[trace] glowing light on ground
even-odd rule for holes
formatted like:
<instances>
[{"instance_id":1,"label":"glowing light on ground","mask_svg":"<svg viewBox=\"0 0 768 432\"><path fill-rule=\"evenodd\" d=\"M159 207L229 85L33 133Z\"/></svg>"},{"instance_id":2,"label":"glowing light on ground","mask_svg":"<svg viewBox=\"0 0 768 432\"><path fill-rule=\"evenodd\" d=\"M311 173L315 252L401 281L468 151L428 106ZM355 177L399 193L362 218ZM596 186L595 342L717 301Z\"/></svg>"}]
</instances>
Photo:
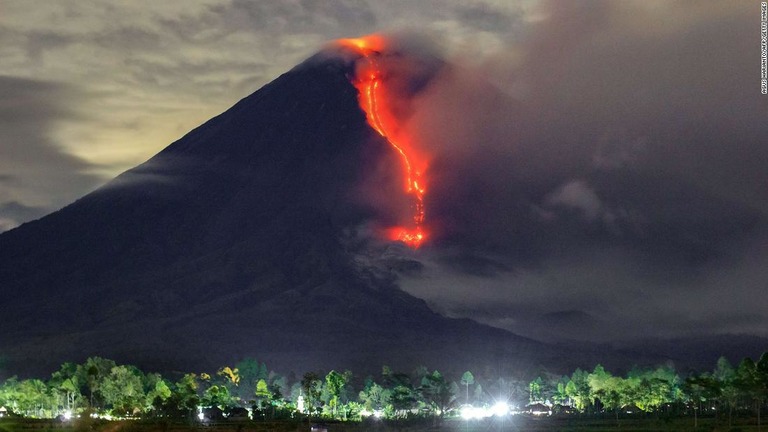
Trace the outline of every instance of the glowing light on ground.
<instances>
[{"instance_id":1,"label":"glowing light on ground","mask_svg":"<svg viewBox=\"0 0 768 432\"><path fill-rule=\"evenodd\" d=\"M388 239L402 242L413 248L418 248L426 239L426 233L423 228L423 224L425 216L424 197L426 190L422 175L426 168L425 162L416 157L407 136L397 135L393 131L397 129L395 119L386 105L386 89L384 76L378 64L378 59L385 44L385 40L381 36L374 35L355 39L344 39L337 41L340 45L353 50L363 56L367 64L358 68L353 84L358 90L361 109L365 112L369 125L391 145L399 155L403 163L405 174L405 192L414 199L413 212L413 227L396 227L386 230Z\"/></svg>"},{"instance_id":2,"label":"glowing light on ground","mask_svg":"<svg viewBox=\"0 0 768 432\"><path fill-rule=\"evenodd\" d=\"M499 402L490 407L477 407L470 405L465 405L461 407L460 412L461 417L465 420L474 420L492 417L504 417L510 414L509 406L503 402Z\"/></svg>"},{"instance_id":3,"label":"glowing light on ground","mask_svg":"<svg viewBox=\"0 0 768 432\"><path fill-rule=\"evenodd\" d=\"M490 408L490 413L494 416L498 417L502 417L508 415L510 410L509 411L509 407L506 403L502 402L498 402Z\"/></svg>"}]
</instances>

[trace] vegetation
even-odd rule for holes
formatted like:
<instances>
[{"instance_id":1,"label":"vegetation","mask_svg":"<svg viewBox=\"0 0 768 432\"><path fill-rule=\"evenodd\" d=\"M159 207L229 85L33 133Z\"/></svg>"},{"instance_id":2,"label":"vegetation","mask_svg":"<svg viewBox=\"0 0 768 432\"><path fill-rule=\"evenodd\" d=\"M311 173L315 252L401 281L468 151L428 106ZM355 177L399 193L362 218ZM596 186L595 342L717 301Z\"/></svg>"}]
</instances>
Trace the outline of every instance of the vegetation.
<instances>
[{"instance_id":1,"label":"vegetation","mask_svg":"<svg viewBox=\"0 0 768 432\"><path fill-rule=\"evenodd\" d=\"M700 421L710 425L715 421L727 426L743 425L746 418L760 428L768 401L768 356L767 352L757 362L747 358L734 367L722 357L711 371L680 374L670 365L647 369L634 369L622 376L614 375L598 364L592 371L576 370L566 377L545 373L532 377L495 377L467 371L454 377L422 367L411 373L396 372L385 366L379 376L357 377L351 371L307 372L301 377L286 377L268 369L265 364L249 358L233 366L226 366L212 373L187 373L171 378L98 357L89 358L81 364L65 363L46 380L9 378L0 387L0 414L6 417L49 419L78 422L93 421L98 418L182 421L189 423L231 421L265 422L313 420L317 421L362 422L381 419L392 422L424 421L434 425L459 417L464 410L487 408L489 413L503 414L490 409L503 401L503 409L519 413L544 413L561 418L595 419L604 418L618 420L631 416L656 421L690 419L696 428Z\"/></svg>"}]
</instances>

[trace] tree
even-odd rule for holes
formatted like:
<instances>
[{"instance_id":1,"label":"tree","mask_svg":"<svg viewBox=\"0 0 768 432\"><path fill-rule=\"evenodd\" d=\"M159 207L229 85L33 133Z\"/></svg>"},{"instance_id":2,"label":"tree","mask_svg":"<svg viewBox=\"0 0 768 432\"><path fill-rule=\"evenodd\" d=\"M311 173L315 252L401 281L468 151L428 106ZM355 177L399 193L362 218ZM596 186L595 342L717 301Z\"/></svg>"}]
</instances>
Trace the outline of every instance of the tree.
<instances>
[{"instance_id":1,"label":"tree","mask_svg":"<svg viewBox=\"0 0 768 432\"><path fill-rule=\"evenodd\" d=\"M686 378L683 385L684 393L687 397L694 414L694 428L698 427L698 413L701 409L701 402L707 399L708 396L712 395L715 390L714 382L711 377L706 374L700 375L692 375Z\"/></svg>"},{"instance_id":2,"label":"tree","mask_svg":"<svg viewBox=\"0 0 768 432\"><path fill-rule=\"evenodd\" d=\"M72 412L76 407L77 400L81 397L80 391L80 387L77 376L77 364L66 362L61 365L60 369L52 374L48 384L58 396L59 394L63 400L58 403L61 409Z\"/></svg>"},{"instance_id":3,"label":"tree","mask_svg":"<svg viewBox=\"0 0 768 432\"><path fill-rule=\"evenodd\" d=\"M7 379L0 388L0 405L10 409L14 412L19 412L19 383L17 377L14 376Z\"/></svg>"},{"instance_id":4,"label":"tree","mask_svg":"<svg viewBox=\"0 0 768 432\"><path fill-rule=\"evenodd\" d=\"M586 411L590 404L590 389L588 379L589 373L577 368L571 376L570 380L566 385L566 393L571 400L574 407L582 412Z\"/></svg>"},{"instance_id":5,"label":"tree","mask_svg":"<svg viewBox=\"0 0 768 432\"><path fill-rule=\"evenodd\" d=\"M761 409L768 395L768 353L764 353L756 364L751 358L745 358L739 365L736 371L736 377L735 381L740 391L746 396L753 400L756 408L758 431L761 427Z\"/></svg>"},{"instance_id":6,"label":"tree","mask_svg":"<svg viewBox=\"0 0 768 432\"><path fill-rule=\"evenodd\" d=\"M374 412L381 412L390 404L391 398L391 391L374 382L370 379L366 384L365 388L359 393L359 399L366 410Z\"/></svg>"},{"instance_id":7,"label":"tree","mask_svg":"<svg viewBox=\"0 0 768 432\"><path fill-rule=\"evenodd\" d=\"M239 394L238 389L240 381L240 377L238 368L233 368L226 366L217 371L217 376L221 378L217 381L220 385L226 387L230 399L236 400L239 399Z\"/></svg>"},{"instance_id":8,"label":"tree","mask_svg":"<svg viewBox=\"0 0 768 432\"><path fill-rule=\"evenodd\" d=\"M91 407L101 407L101 402L100 385L104 377L106 377L116 365L115 361L98 357L89 357L85 362L77 367L77 381L86 387L88 392L88 400Z\"/></svg>"},{"instance_id":9,"label":"tree","mask_svg":"<svg viewBox=\"0 0 768 432\"><path fill-rule=\"evenodd\" d=\"M381 377L385 380L386 387L392 392L390 398L392 407L396 416L402 415L413 407L417 400L417 395L415 390L412 385L410 375L403 373L393 373L389 371Z\"/></svg>"},{"instance_id":10,"label":"tree","mask_svg":"<svg viewBox=\"0 0 768 432\"><path fill-rule=\"evenodd\" d=\"M7 381L5 392L10 398L14 411L32 417L44 417L46 408L51 406L52 399L44 382L38 379L29 379L21 381L12 378Z\"/></svg>"},{"instance_id":11,"label":"tree","mask_svg":"<svg viewBox=\"0 0 768 432\"><path fill-rule=\"evenodd\" d=\"M618 423L618 412L625 400L624 396L625 384L622 378L614 376L605 370L601 365L597 365L592 373L588 377L589 384L593 403L599 401L605 409L614 410L616 415L616 419Z\"/></svg>"},{"instance_id":12,"label":"tree","mask_svg":"<svg viewBox=\"0 0 768 432\"><path fill-rule=\"evenodd\" d=\"M146 393L146 403L148 407L162 407L171 397L173 393L168 382L167 382L158 375L157 379L153 379L155 385L150 385L150 387Z\"/></svg>"},{"instance_id":13,"label":"tree","mask_svg":"<svg viewBox=\"0 0 768 432\"><path fill-rule=\"evenodd\" d=\"M235 364L235 369L237 369L239 374L239 382L237 390L239 397L244 401L252 398L256 390L256 383L261 379L260 374L260 365L254 358L247 358Z\"/></svg>"},{"instance_id":14,"label":"tree","mask_svg":"<svg viewBox=\"0 0 768 432\"><path fill-rule=\"evenodd\" d=\"M728 406L729 428L732 428L732 417L733 409L737 401L739 393L736 387L736 371L730 363L725 357L720 357L717 362L713 376L719 388L719 392L722 398Z\"/></svg>"},{"instance_id":15,"label":"tree","mask_svg":"<svg viewBox=\"0 0 768 432\"><path fill-rule=\"evenodd\" d=\"M474 384L475 380L473 374L469 371L465 371L467 372L464 372L461 378L461 383L466 386L465 387L466 391L465 403L469 405L468 396L468 388L469 386Z\"/></svg>"},{"instance_id":16,"label":"tree","mask_svg":"<svg viewBox=\"0 0 768 432\"><path fill-rule=\"evenodd\" d=\"M265 380L260 378L257 382L256 387L254 393L257 398L262 399L269 399L273 396Z\"/></svg>"},{"instance_id":17,"label":"tree","mask_svg":"<svg viewBox=\"0 0 768 432\"><path fill-rule=\"evenodd\" d=\"M558 381L555 392L553 396L553 402L562 405L568 405L569 399L566 389L567 384L571 381L566 378L565 380Z\"/></svg>"},{"instance_id":18,"label":"tree","mask_svg":"<svg viewBox=\"0 0 768 432\"><path fill-rule=\"evenodd\" d=\"M674 401L679 398L679 378L671 367L659 367L653 370L634 370L629 373L627 379L624 380L624 404L633 404L643 411L651 411L659 409L663 405Z\"/></svg>"},{"instance_id":19,"label":"tree","mask_svg":"<svg viewBox=\"0 0 768 432\"><path fill-rule=\"evenodd\" d=\"M71 377L64 380L57 388L61 392L63 392L65 399L65 409L70 412L75 411L77 397L80 396L78 387L76 377Z\"/></svg>"},{"instance_id":20,"label":"tree","mask_svg":"<svg viewBox=\"0 0 768 432\"><path fill-rule=\"evenodd\" d=\"M161 405L164 412L173 417L183 418L184 417L189 418L194 415L200 402L200 398L198 392L200 385L197 375L191 373L186 374L173 386L171 396Z\"/></svg>"},{"instance_id":21,"label":"tree","mask_svg":"<svg viewBox=\"0 0 768 432\"><path fill-rule=\"evenodd\" d=\"M216 407L224 411L226 411L236 405L234 397L230 393L228 387L224 385L215 384L206 389L201 399L201 405L209 407Z\"/></svg>"},{"instance_id":22,"label":"tree","mask_svg":"<svg viewBox=\"0 0 768 432\"><path fill-rule=\"evenodd\" d=\"M322 389L322 381L317 373L313 372L306 372L301 381L301 388L304 394L304 397L308 411L310 415L316 410L317 405L319 402Z\"/></svg>"},{"instance_id":23,"label":"tree","mask_svg":"<svg viewBox=\"0 0 768 432\"><path fill-rule=\"evenodd\" d=\"M768 398L768 352L764 352L755 367L756 382L758 411L758 431L761 427L761 407L765 402L766 398Z\"/></svg>"},{"instance_id":24,"label":"tree","mask_svg":"<svg viewBox=\"0 0 768 432\"><path fill-rule=\"evenodd\" d=\"M541 378L542 377L538 377L529 383L529 403L534 404L532 403L542 402L542 388L543 382Z\"/></svg>"},{"instance_id":25,"label":"tree","mask_svg":"<svg viewBox=\"0 0 768 432\"><path fill-rule=\"evenodd\" d=\"M477 383L476 383L473 397L475 402L479 402L477 401L483 402L484 394L484 390L481 384Z\"/></svg>"},{"instance_id":26,"label":"tree","mask_svg":"<svg viewBox=\"0 0 768 432\"><path fill-rule=\"evenodd\" d=\"M263 379L259 379L256 384L255 391L254 389L255 403L254 407L261 415L265 415L265 411L271 401L273 395L269 389L267 382Z\"/></svg>"},{"instance_id":27,"label":"tree","mask_svg":"<svg viewBox=\"0 0 768 432\"><path fill-rule=\"evenodd\" d=\"M278 400L283 399L283 396L289 388L286 377L276 374L272 378L270 386L269 384L269 389L273 396L273 400Z\"/></svg>"},{"instance_id":28,"label":"tree","mask_svg":"<svg viewBox=\"0 0 768 432\"><path fill-rule=\"evenodd\" d=\"M343 374L339 373L332 369L326 376L325 380L327 389L330 396L329 404L334 418L336 415L340 397L342 396L342 392L348 381L351 376L351 372L348 371Z\"/></svg>"},{"instance_id":29,"label":"tree","mask_svg":"<svg viewBox=\"0 0 768 432\"><path fill-rule=\"evenodd\" d=\"M452 383L447 382L443 376L436 370L430 374L425 375L422 379L420 388L420 392L423 398L432 409L433 412L437 413L440 420L444 418L446 412L450 409L456 398L456 391L459 387Z\"/></svg>"},{"instance_id":30,"label":"tree","mask_svg":"<svg viewBox=\"0 0 768 432\"><path fill-rule=\"evenodd\" d=\"M142 411L146 404L146 396L143 385L143 375L141 371L134 367L128 366L116 366L111 369L110 373L102 378L99 384L100 391L103 397L105 405L112 407L113 412L119 415L135 415Z\"/></svg>"}]
</instances>

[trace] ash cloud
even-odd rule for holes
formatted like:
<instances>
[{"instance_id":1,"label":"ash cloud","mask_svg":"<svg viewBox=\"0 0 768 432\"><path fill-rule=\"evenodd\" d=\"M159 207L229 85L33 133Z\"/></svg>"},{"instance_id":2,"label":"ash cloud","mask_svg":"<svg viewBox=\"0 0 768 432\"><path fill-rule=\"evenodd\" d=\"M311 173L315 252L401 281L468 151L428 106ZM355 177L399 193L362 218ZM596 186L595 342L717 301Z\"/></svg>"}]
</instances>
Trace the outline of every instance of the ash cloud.
<instances>
[{"instance_id":1,"label":"ash cloud","mask_svg":"<svg viewBox=\"0 0 768 432\"><path fill-rule=\"evenodd\" d=\"M547 339L610 340L652 332L667 336L741 332L766 335L768 302L763 294L768 258L768 181L764 166L768 151L760 137L768 136L768 107L757 86L753 12L745 5L728 9L709 3L590 2L544 4L523 40L483 59L454 56L427 89L415 97L409 130L433 157L428 175L427 224L436 236L418 258L424 266L420 276L401 277L403 289L427 299L435 309L453 316L465 316L531 336Z\"/></svg>"}]
</instances>

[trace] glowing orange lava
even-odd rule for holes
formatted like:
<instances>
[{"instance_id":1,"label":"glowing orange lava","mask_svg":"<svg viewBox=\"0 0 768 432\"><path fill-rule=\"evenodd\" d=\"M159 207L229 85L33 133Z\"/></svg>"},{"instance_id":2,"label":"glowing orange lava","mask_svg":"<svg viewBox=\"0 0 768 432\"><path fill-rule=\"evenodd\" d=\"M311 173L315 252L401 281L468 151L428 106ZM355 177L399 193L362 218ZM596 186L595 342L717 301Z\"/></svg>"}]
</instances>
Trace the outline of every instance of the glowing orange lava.
<instances>
[{"instance_id":1,"label":"glowing orange lava","mask_svg":"<svg viewBox=\"0 0 768 432\"><path fill-rule=\"evenodd\" d=\"M372 35L367 37L352 39L343 39L339 41L340 45L352 49L362 55L368 64L358 67L353 85L358 89L361 108L366 114L369 125L381 135L398 153L402 159L406 174L405 183L405 192L414 198L414 224L413 228L395 227L387 230L387 237L391 240L401 241L413 248L418 248L427 237L422 227L425 215L423 199L426 190L421 175L426 167L425 161L417 158L406 136L395 136L396 120L386 105L386 93L383 74L379 67L378 59L385 44L385 39L377 35Z\"/></svg>"}]
</instances>

